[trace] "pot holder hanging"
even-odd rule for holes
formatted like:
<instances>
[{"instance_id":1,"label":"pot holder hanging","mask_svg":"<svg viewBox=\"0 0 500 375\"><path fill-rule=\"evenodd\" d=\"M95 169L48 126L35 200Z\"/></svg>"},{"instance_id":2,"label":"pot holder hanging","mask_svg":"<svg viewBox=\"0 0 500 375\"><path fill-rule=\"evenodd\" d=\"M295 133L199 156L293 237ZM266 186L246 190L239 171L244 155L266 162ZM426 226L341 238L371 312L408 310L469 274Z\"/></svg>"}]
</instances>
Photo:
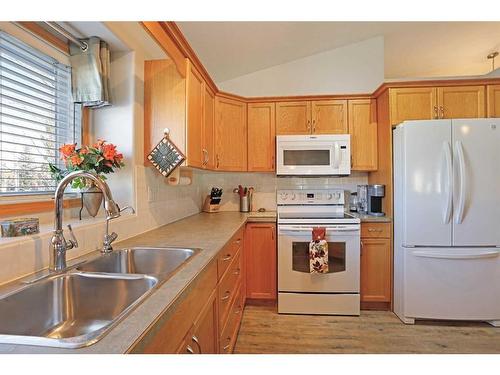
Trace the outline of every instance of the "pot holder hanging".
<instances>
[{"instance_id":1,"label":"pot holder hanging","mask_svg":"<svg viewBox=\"0 0 500 375\"><path fill-rule=\"evenodd\" d=\"M184 155L173 142L170 141L169 136L169 129L167 128L164 132L164 136L161 140L148 155L147 158L153 165L164 177L168 177L176 167L178 167L185 159Z\"/></svg>"}]
</instances>

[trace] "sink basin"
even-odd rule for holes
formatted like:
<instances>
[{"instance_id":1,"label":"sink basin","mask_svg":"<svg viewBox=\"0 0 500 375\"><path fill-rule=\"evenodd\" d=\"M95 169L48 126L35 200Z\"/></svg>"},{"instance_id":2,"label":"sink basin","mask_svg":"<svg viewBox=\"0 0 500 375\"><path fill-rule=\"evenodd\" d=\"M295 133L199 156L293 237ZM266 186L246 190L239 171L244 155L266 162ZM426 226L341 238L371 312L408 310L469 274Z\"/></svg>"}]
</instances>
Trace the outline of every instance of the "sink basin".
<instances>
[{"instance_id":1,"label":"sink basin","mask_svg":"<svg viewBox=\"0 0 500 375\"><path fill-rule=\"evenodd\" d=\"M127 249L117 250L80 265L77 269L86 272L116 273L129 274L143 274L152 275L162 281L164 281L171 276L176 270L193 256L200 250L195 249L168 247L156 248L136 247Z\"/></svg>"},{"instance_id":2,"label":"sink basin","mask_svg":"<svg viewBox=\"0 0 500 375\"><path fill-rule=\"evenodd\" d=\"M27 286L0 299L0 343L4 343L76 348L93 344L145 297L158 282L155 277L143 275L117 275L69 273L52 276Z\"/></svg>"}]
</instances>

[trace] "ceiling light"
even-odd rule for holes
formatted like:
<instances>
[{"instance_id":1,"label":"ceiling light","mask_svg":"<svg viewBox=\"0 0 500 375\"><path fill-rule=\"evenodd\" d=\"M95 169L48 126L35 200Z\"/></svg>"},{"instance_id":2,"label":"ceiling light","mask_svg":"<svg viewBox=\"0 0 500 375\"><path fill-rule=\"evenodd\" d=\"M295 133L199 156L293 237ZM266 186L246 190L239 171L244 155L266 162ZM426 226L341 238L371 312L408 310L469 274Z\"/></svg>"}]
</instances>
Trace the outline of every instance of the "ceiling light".
<instances>
[{"instance_id":1,"label":"ceiling light","mask_svg":"<svg viewBox=\"0 0 500 375\"><path fill-rule=\"evenodd\" d=\"M499 54L498 50L493 52L487 55L487 59L491 59L492 61L492 71L496 70L495 69L495 59Z\"/></svg>"}]
</instances>

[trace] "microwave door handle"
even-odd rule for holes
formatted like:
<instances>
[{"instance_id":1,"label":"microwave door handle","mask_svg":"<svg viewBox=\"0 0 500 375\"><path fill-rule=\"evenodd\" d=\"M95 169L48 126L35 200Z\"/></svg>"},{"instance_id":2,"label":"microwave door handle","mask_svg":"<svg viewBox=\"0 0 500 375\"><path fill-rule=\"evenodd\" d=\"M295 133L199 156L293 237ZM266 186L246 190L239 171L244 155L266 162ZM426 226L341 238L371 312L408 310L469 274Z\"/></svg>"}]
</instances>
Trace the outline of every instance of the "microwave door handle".
<instances>
[{"instance_id":1,"label":"microwave door handle","mask_svg":"<svg viewBox=\"0 0 500 375\"><path fill-rule=\"evenodd\" d=\"M340 148L338 142L334 142L334 168L337 169L339 168L340 164Z\"/></svg>"},{"instance_id":2,"label":"microwave door handle","mask_svg":"<svg viewBox=\"0 0 500 375\"><path fill-rule=\"evenodd\" d=\"M449 142L445 141L443 144L443 149L445 157L446 165L447 187L447 192L446 203L443 220L443 224L448 224L451 218L452 198L452 185L453 175L452 162L451 147Z\"/></svg>"}]
</instances>

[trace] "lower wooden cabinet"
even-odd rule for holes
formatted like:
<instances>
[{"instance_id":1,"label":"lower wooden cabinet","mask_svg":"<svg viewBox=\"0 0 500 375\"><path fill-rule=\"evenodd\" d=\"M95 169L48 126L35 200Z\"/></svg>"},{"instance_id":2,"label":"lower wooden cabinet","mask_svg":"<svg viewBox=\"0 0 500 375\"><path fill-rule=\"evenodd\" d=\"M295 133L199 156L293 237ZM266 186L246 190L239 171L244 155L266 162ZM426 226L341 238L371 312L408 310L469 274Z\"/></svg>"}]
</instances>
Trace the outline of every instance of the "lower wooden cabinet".
<instances>
[{"instance_id":1,"label":"lower wooden cabinet","mask_svg":"<svg viewBox=\"0 0 500 375\"><path fill-rule=\"evenodd\" d=\"M276 227L275 223L249 223L246 228L245 239L245 251L246 297L252 299L260 299L273 300L277 298L277 292Z\"/></svg>"},{"instance_id":2,"label":"lower wooden cabinet","mask_svg":"<svg viewBox=\"0 0 500 375\"><path fill-rule=\"evenodd\" d=\"M361 303L375 303L372 306L382 307L384 309L389 309L392 295L392 261L391 252L390 223L362 223L361 252Z\"/></svg>"},{"instance_id":3,"label":"lower wooden cabinet","mask_svg":"<svg viewBox=\"0 0 500 375\"><path fill-rule=\"evenodd\" d=\"M216 297L217 295L216 291L214 290L207 303L195 322L193 328L193 335L191 339L199 351L200 354L214 354L218 353L218 326L217 303Z\"/></svg>"}]
</instances>

